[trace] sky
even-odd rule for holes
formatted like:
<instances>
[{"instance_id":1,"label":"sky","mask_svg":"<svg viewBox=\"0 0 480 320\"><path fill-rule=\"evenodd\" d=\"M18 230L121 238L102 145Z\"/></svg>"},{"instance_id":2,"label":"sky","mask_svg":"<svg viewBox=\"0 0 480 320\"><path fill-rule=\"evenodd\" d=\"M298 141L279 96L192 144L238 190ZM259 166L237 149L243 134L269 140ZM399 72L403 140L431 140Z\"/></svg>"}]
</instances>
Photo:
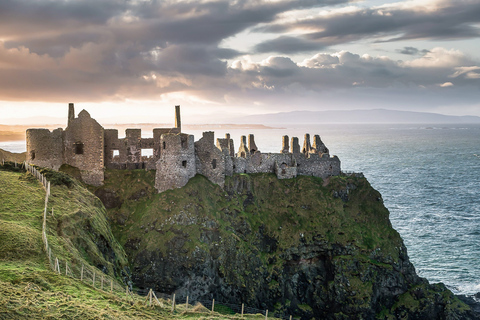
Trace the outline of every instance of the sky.
<instances>
[{"instance_id":1,"label":"sky","mask_svg":"<svg viewBox=\"0 0 480 320\"><path fill-rule=\"evenodd\" d=\"M341 0L241 0L236 1L84 0L1 0L0 5L0 124L15 124L31 118L47 122L47 117L66 118L68 102L75 102L77 113L85 107L93 117L106 122L173 122L173 105L182 105L182 117L188 122L217 122L245 115L304 110L316 111L331 110L374 109L378 108L441 113L451 115L480 115L480 0L355 1Z\"/></svg>"}]
</instances>

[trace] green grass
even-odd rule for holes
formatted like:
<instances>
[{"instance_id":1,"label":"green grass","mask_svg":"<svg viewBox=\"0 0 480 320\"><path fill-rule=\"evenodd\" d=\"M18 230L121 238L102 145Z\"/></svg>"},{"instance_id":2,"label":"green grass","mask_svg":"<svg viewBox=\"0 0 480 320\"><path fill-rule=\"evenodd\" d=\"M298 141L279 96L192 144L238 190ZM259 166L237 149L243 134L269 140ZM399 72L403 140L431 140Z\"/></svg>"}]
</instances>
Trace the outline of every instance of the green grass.
<instances>
[{"instance_id":1,"label":"green grass","mask_svg":"<svg viewBox=\"0 0 480 320\"><path fill-rule=\"evenodd\" d=\"M93 287L89 283L54 273L50 268L47 256L43 248L41 233L45 191L37 180L27 173L0 171L0 252L0 318L15 319L25 318L34 319L197 319L239 319L240 317L211 313L199 307L185 311L180 305L172 315L166 301L162 301L166 307L146 307L143 297L136 296L135 300L127 299L123 293L109 293L109 286L105 286L105 291ZM98 199L73 179L71 184L60 183L52 187L48 210L48 240L55 256L69 260L71 269L78 274L78 267L81 263L104 266L107 272L115 276L126 263L126 258L123 249L114 238L110 230L103 206ZM105 256L98 244L104 243L114 255L114 259ZM246 316L245 319L262 319L262 316ZM55 176L60 181L69 181L60 174ZM54 211L53 217L51 213L52 207Z\"/></svg>"}]
</instances>

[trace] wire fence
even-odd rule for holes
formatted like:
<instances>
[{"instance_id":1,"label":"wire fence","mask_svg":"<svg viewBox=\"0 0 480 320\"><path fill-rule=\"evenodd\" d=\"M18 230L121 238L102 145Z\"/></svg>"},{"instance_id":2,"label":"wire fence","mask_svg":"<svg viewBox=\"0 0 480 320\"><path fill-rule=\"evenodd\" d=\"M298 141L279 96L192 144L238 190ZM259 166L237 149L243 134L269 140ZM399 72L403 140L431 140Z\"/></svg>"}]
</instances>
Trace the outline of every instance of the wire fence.
<instances>
[{"instance_id":1,"label":"wire fence","mask_svg":"<svg viewBox=\"0 0 480 320\"><path fill-rule=\"evenodd\" d=\"M169 308L172 312L177 311L187 311L191 308L193 311L195 305L199 303L211 312L215 312L223 314L252 315L260 315L265 316L265 319L272 318L285 319L292 320L292 316L271 312L267 309L263 310L247 306L244 304L234 304L220 301L192 298L188 296L184 297L176 297L176 293L172 294L157 292L151 289L141 289L133 290L127 285L122 285L115 279L105 274L101 271L85 263L73 263L67 260L61 259L53 253L48 240L47 219L49 215L48 208L48 202L51 190L51 183L47 179L36 167L26 163L15 163L2 160L1 165L9 169L14 168L27 171L39 180L46 192L45 201L45 207L43 213L42 236L44 247L51 269L58 274L77 279L92 286L93 288L121 296L131 303L140 303L149 307L153 307L158 306L162 308ZM50 216L54 216L54 211L52 207Z\"/></svg>"},{"instance_id":2,"label":"wire fence","mask_svg":"<svg viewBox=\"0 0 480 320\"><path fill-rule=\"evenodd\" d=\"M56 272L82 281L90 284L95 288L107 291L108 290L113 293L114 291L123 293L124 291L128 290L128 286L126 289L113 278L96 269L85 263L73 263L70 261L60 259L53 253L48 241L47 230L48 205L48 201L51 194L51 183L36 167L24 162L23 166L25 169L38 179L46 191L45 201L45 205L43 213L42 236L45 252L46 252L50 267ZM54 213L54 209L51 207L51 217Z\"/></svg>"},{"instance_id":3,"label":"wire fence","mask_svg":"<svg viewBox=\"0 0 480 320\"><path fill-rule=\"evenodd\" d=\"M176 297L176 293L171 295L159 292L156 292L151 289L140 289L135 291L138 295L146 296L147 305L154 305L156 304L164 307L164 304L157 299L159 298L170 303L166 306L171 308L171 311L175 311L179 305L180 311L185 311L199 303L212 312L217 312L223 314L228 314L233 315L237 314L242 316L247 314L252 315L260 315L265 316L265 319L272 317L279 319L292 320L292 315L287 316L283 314L271 312L267 309L260 309L246 306L244 303L240 304L235 304L214 300L200 299L192 298L188 296L184 297Z\"/></svg>"}]
</instances>

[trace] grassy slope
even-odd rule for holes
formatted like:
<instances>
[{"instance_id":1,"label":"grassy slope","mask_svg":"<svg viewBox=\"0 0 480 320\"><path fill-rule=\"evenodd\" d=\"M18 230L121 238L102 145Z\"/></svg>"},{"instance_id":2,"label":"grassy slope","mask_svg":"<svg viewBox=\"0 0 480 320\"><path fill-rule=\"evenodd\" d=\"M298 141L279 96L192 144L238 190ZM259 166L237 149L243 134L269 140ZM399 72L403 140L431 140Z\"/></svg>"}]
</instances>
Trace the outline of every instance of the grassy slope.
<instances>
[{"instance_id":1,"label":"grassy slope","mask_svg":"<svg viewBox=\"0 0 480 320\"><path fill-rule=\"evenodd\" d=\"M33 319L71 319L75 318L90 319L166 319L174 318L185 319L210 318L214 319L235 318L213 314L203 313L200 308L195 312L180 312L182 307L173 315L168 312L169 308L146 308L138 297L133 305L122 297L94 288L90 285L75 279L54 273L50 269L41 238L41 229L45 192L37 180L28 174L0 171L0 319L28 318ZM115 266L104 258L96 246L91 234L92 230L106 238L111 237L99 200L75 182L72 187L60 186L53 187L49 205L54 207L54 218L48 217L48 238L55 254L70 261L81 261L95 265L105 265L112 274ZM121 247L114 248L121 265L123 259ZM84 231L85 220L91 227ZM111 238L112 248L117 242Z\"/></svg>"}]
</instances>

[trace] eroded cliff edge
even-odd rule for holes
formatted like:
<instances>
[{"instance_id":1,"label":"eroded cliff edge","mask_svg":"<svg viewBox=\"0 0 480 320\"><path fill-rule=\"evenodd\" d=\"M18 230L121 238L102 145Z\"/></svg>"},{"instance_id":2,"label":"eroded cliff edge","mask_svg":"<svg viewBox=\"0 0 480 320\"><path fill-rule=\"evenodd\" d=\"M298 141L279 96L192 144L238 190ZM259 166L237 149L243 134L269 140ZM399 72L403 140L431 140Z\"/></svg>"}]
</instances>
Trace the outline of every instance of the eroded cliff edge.
<instances>
[{"instance_id":1,"label":"eroded cliff edge","mask_svg":"<svg viewBox=\"0 0 480 320\"><path fill-rule=\"evenodd\" d=\"M302 176L293 179L279 180L272 174L242 174L227 178L224 190L198 174L183 188L156 194L153 186L154 176L150 172L135 170L131 171L106 171L106 184L95 192L106 205L113 224L113 232L127 252L135 286L185 296L235 303L244 303L250 306L298 316L304 319L316 318L321 319L469 319L475 317L468 308L441 284L432 285L418 276L408 258L407 251L400 236L392 227L380 194L363 177L339 176L324 180L318 178Z\"/></svg>"}]
</instances>

